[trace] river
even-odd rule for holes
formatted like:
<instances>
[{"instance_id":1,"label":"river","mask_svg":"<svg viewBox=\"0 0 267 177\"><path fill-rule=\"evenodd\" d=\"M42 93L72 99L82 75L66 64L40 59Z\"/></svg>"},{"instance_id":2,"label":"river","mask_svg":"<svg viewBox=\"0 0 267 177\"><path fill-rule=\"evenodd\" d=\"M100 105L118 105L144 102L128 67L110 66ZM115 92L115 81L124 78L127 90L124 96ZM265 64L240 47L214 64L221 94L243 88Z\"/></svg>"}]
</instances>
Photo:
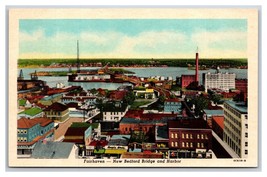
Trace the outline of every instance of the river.
<instances>
[{"instance_id":1,"label":"river","mask_svg":"<svg viewBox=\"0 0 267 177\"><path fill-rule=\"evenodd\" d=\"M134 68L128 67L130 68L124 68L130 71L136 72L136 76L143 77L158 76L171 77L175 79L183 74L195 74L195 70L188 70L188 68L182 67L156 67ZM38 78L47 82L47 84L51 87L55 87L57 83L62 83L66 86L72 85L77 86L81 86L85 89L99 88L108 89L115 89L122 85L121 83L112 83L90 82L70 82L66 81L68 80L67 76L53 77L49 76L39 76ZM30 78L29 74L35 72L36 69L37 73L39 71L68 71L68 68L23 68L23 74L25 79L29 79ZM241 69L232 68L228 69L221 69L220 72L236 73L236 78L247 78L247 69ZM214 69L210 69L208 70L199 70L199 76L200 84L202 84L202 73L210 72L213 73L216 71ZM82 67L81 70L97 69L97 67ZM18 74L16 75L19 75L20 68L19 70L18 68Z\"/></svg>"}]
</instances>

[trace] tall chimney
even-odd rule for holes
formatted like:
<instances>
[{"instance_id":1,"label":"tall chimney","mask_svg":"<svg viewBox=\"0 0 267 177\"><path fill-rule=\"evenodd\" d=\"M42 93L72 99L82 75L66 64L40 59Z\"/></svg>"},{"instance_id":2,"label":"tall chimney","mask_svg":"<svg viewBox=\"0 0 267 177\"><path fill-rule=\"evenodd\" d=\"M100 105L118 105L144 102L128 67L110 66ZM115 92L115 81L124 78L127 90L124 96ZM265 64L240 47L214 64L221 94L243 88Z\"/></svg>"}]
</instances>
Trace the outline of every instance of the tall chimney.
<instances>
[{"instance_id":1,"label":"tall chimney","mask_svg":"<svg viewBox=\"0 0 267 177\"><path fill-rule=\"evenodd\" d=\"M198 86L199 81L198 70L198 58L199 60L198 51L198 46L197 49L196 55L195 66L195 81Z\"/></svg>"},{"instance_id":2,"label":"tall chimney","mask_svg":"<svg viewBox=\"0 0 267 177\"><path fill-rule=\"evenodd\" d=\"M80 66L79 53L79 42L77 39L77 73L80 73Z\"/></svg>"}]
</instances>

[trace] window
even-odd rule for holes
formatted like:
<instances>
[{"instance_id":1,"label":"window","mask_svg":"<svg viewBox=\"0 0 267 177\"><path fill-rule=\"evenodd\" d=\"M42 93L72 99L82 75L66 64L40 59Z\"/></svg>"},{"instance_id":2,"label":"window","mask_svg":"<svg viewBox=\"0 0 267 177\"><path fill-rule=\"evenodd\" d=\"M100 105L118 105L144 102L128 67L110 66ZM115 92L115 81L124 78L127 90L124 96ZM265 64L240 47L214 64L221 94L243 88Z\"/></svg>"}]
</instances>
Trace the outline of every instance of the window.
<instances>
[{"instance_id":1,"label":"window","mask_svg":"<svg viewBox=\"0 0 267 177\"><path fill-rule=\"evenodd\" d=\"M186 134L186 139L188 139L189 138L189 134Z\"/></svg>"},{"instance_id":2,"label":"window","mask_svg":"<svg viewBox=\"0 0 267 177\"><path fill-rule=\"evenodd\" d=\"M178 146L178 142L175 142L175 147L177 147Z\"/></svg>"},{"instance_id":3,"label":"window","mask_svg":"<svg viewBox=\"0 0 267 177\"><path fill-rule=\"evenodd\" d=\"M245 137L247 138L248 137L248 133L245 133Z\"/></svg>"},{"instance_id":4,"label":"window","mask_svg":"<svg viewBox=\"0 0 267 177\"><path fill-rule=\"evenodd\" d=\"M17 133L20 134L20 130L17 130Z\"/></svg>"},{"instance_id":5,"label":"window","mask_svg":"<svg viewBox=\"0 0 267 177\"><path fill-rule=\"evenodd\" d=\"M201 148L204 148L204 143L201 143Z\"/></svg>"},{"instance_id":6,"label":"window","mask_svg":"<svg viewBox=\"0 0 267 177\"><path fill-rule=\"evenodd\" d=\"M174 142L171 142L171 146L173 147L174 146Z\"/></svg>"},{"instance_id":7,"label":"window","mask_svg":"<svg viewBox=\"0 0 267 177\"><path fill-rule=\"evenodd\" d=\"M178 134L176 132L175 134L175 138L178 138Z\"/></svg>"},{"instance_id":8,"label":"window","mask_svg":"<svg viewBox=\"0 0 267 177\"><path fill-rule=\"evenodd\" d=\"M204 139L204 135L202 133L201 135L201 139Z\"/></svg>"},{"instance_id":9,"label":"window","mask_svg":"<svg viewBox=\"0 0 267 177\"><path fill-rule=\"evenodd\" d=\"M189 143L187 141L186 143L186 147L189 147Z\"/></svg>"},{"instance_id":10,"label":"window","mask_svg":"<svg viewBox=\"0 0 267 177\"><path fill-rule=\"evenodd\" d=\"M193 139L193 135L191 133L190 135L190 139Z\"/></svg>"},{"instance_id":11,"label":"window","mask_svg":"<svg viewBox=\"0 0 267 177\"><path fill-rule=\"evenodd\" d=\"M200 143L197 143L197 147L199 148L200 147Z\"/></svg>"},{"instance_id":12,"label":"window","mask_svg":"<svg viewBox=\"0 0 267 177\"><path fill-rule=\"evenodd\" d=\"M184 140L184 133L182 133L182 137Z\"/></svg>"},{"instance_id":13,"label":"window","mask_svg":"<svg viewBox=\"0 0 267 177\"><path fill-rule=\"evenodd\" d=\"M27 134L27 130L24 130L23 133L26 134Z\"/></svg>"},{"instance_id":14,"label":"window","mask_svg":"<svg viewBox=\"0 0 267 177\"><path fill-rule=\"evenodd\" d=\"M193 147L193 143L191 141L190 146L192 149Z\"/></svg>"},{"instance_id":15,"label":"window","mask_svg":"<svg viewBox=\"0 0 267 177\"><path fill-rule=\"evenodd\" d=\"M125 131L127 131L127 127L126 126Z\"/></svg>"},{"instance_id":16,"label":"window","mask_svg":"<svg viewBox=\"0 0 267 177\"><path fill-rule=\"evenodd\" d=\"M245 146L247 147L248 146L248 142L245 142Z\"/></svg>"},{"instance_id":17,"label":"window","mask_svg":"<svg viewBox=\"0 0 267 177\"><path fill-rule=\"evenodd\" d=\"M182 143L182 147L185 147L185 143L183 141Z\"/></svg>"},{"instance_id":18,"label":"window","mask_svg":"<svg viewBox=\"0 0 267 177\"><path fill-rule=\"evenodd\" d=\"M247 155L248 154L248 150L245 150L245 154Z\"/></svg>"},{"instance_id":19,"label":"window","mask_svg":"<svg viewBox=\"0 0 267 177\"><path fill-rule=\"evenodd\" d=\"M205 139L208 139L208 135L206 133L205 135Z\"/></svg>"},{"instance_id":20,"label":"window","mask_svg":"<svg viewBox=\"0 0 267 177\"><path fill-rule=\"evenodd\" d=\"M248 124L245 124L245 128L248 128Z\"/></svg>"},{"instance_id":21,"label":"window","mask_svg":"<svg viewBox=\"0 0 267 177\"><path fill-rule=\"evenodd\" d=\"M197 135L197 139L200 139L200 135L198 133Z\"/></svg>"},{"instance_id":22,"label":"window","mask_svg":"<svg viewBox=\"0 0 267 177\"><path fill-rule=\"evenodd\" d=\"M171 138L174 138L174 134L172 132L171 134Z\"/></svg>"},{"instance_id":23,"label":"window","mask_svg":"<svg viewBox=\"0 0 267 177\"><path fill-rule=\"evenodd\" d=\"M28 141L27 140L27 139L28 138L24 137L24 142Z\"/></svg>"}]
</instances>

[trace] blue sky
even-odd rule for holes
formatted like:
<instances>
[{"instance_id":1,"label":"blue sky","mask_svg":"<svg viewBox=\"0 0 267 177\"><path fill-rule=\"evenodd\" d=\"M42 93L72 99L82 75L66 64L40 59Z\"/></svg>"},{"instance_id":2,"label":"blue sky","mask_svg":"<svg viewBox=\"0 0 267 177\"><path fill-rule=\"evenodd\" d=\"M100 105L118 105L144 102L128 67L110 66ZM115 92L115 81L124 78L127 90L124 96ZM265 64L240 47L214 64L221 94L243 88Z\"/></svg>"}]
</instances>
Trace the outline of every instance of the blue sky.
<instances>
[{"instance_id":1,"label":"blue sky","mask_svg":"<svg viewBox=\"0 0 267 177\"><path fill-rule=\"evenodd\" d=\"M83 58L193 58L197 47L199 47L200 57L206 58L233 58L246 57L247 43L247 21L240 19L93 19L89 20L85 19L64 19L50 20L46 19L42 20L25 20L20 20L19 28L20 32L19 38L20 42L19 48L20 52L20 58L76 58L76 41L79 40L80 46L80 57Z\"/></svg>"}]
</instances>

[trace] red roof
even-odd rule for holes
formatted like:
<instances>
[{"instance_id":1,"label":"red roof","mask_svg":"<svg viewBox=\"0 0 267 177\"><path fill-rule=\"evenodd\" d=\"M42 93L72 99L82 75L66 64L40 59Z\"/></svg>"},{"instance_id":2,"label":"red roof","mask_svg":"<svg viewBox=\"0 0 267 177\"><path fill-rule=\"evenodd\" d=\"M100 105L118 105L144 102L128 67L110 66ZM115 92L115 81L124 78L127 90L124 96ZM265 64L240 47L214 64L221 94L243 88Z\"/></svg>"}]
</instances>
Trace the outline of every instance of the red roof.
<instances>
[{"instance_id":1,"label":"red roof","mask_svg":"<svg viewBox=\"0 0 267 177\"><path fill-rule=\"evenodd\" d=\"M224 116L212 116L212 120L218 124L223 130L224 128Z\"/></svg>"},{"instance_id":2,"label":"red roof","mask_svg":"<svg viewBox=\"0 0 267 177\"><path fill-rule=\"evenodd\" d=\"M108 143L109 142L105 140L101 140L99 141L93 141L88 145L91 146L95 146L93 147L98 146L99 146L103 147L107 145Z\"/></svg>"},{"instance_id":3,"label":"red roof","mask_svg":"<svg viewBox=\"0 0 267 177\"><path fill-rule=\"evenodd\" d=\"M128 92L126 91L119 91L115 90L117 91L111 91L110 96L109 94L109 98L113 99L114 100L122 100L126 94Z\"/></svg>"},{"instance_id":4,"label":"red roof","mask_svg":"<svg viewBox=\"0 0 267 177\"><path fill-rule=\"evenodd\" d=\"M143 110L128 110L124 116L124 117L135 118L140 118L143 114Z\"/></svg>"},{"instance_id":5,"label":"red roof","mask_svg":"<svg viewBox=\"0 0 267 177\"><path fill-rule=\"evenodd\" d=\"M49 110L56 111L61 111L61 112L66 110L67 109L69 108L65 105L57 102L56 102L54 103L44 110L45 111L51 111Z\"/></svg>"},{"instance_id":6,"label":"red roof","mask_svg":"<svg viewBox=\"0 0 267 177\"><path fill-rule=\"evenodd\" d=\"M166 99L165 102L181 102L181 100L176 98L172 98L174 99Z\"/></svg>"},{"instance_id":7,"label":"red roof","mask_svg":"<svg viewBox=\"0 0 267 177\"><path fill-rule=\"evenodd\" d=\"M52 120L45 118L36 118L32 119L22 118L18 120L17 123L17 128L30 128L39 123L42 127L43 127L53 122Z\"/></svg>"}]
</instances>

